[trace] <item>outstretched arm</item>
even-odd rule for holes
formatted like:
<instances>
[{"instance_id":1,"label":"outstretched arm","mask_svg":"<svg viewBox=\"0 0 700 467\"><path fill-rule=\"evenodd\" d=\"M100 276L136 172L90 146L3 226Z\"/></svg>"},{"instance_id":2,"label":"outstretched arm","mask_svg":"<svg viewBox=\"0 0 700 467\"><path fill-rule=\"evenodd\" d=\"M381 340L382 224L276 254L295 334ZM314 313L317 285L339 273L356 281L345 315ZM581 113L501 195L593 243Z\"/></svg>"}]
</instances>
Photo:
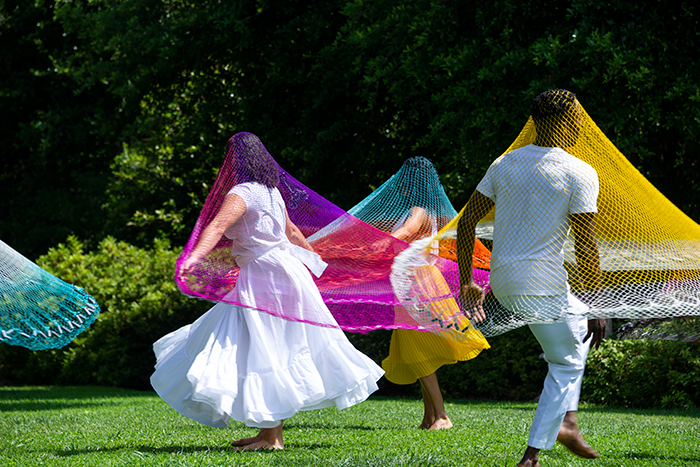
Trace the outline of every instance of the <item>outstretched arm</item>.
<instances>
[{"instance_id":1,"label":"outstretched arm","mask_svg":"<svg viewBox=\"0 0 700 467\"><path fill-rule=\"evenodd\" d=\"M582 281L586 293L590 298L590 305L595 305L599 297L600 289L600 275L599 254L595 234L595 213L571 214L571 224L575 239L575 251L579 275ZM605 336L605 319L591 319L588 323L588 332L584 339L584 343L592 337L591 346L597 349Z\"/></svg>"},{"instance_id":2,"label":"outstretched arm","mask_svg":"<svg viewBox=\"0 0 700 467\"><path fill-rule=\"evenodd\" d=\"M428 216L426 210L421 207L415 206L411 208L411 214L401 227L391 234L395 238L404 241L414 236L428 220Z\"/></svg>"},{"instance_id":3,"label":"outstretched arm","mask_svg":"<svg viewBox=\"0 0 700 467\"><path fill-rule=\"evenodd\" d=\"M473 317L476 322L481 322L486 318L482 306L485 294L482 288L473 282L473 276L472 272L476 225L494 206L493 201L476 190L465 206L459 221L457 231L457 256L460 275L460 291L464 310L468 317Z\"/></svg>"},{"instance_id":4,"label":"outstretched arm","mask_svg":"<svg viewBox=\"0 0 700 467\"><path fill-rule=\"evenodd\" d=\"M226 230L232 226L246 211L246 205L244 200L239 196L235 194L228 194L225 198L219 211L215 217L207 226L204 230L196 246L181 266L180 273L183 276L188 274L193 265L214 248Z\"/></svg>"},{"instance_id":5,"label":"outstretched arm","mask_svg":"<svg viewBox=\"0 0 700 467\"><path fill-rule=\"evenodd\" d=\"M291 220L288 213L285 208L286 221L286 225L285 232L290 242L295 245L299 246L313 252L313 248L308 242L300 230Z\"/></svg>"}]
</instances>

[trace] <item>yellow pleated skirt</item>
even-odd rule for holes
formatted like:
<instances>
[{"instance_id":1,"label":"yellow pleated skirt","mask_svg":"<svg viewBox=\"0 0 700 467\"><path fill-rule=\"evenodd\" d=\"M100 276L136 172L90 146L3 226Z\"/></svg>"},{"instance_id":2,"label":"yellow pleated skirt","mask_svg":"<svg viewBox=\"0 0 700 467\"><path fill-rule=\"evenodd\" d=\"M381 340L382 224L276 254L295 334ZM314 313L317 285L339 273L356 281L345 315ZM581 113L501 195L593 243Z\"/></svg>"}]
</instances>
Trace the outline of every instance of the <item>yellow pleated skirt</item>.
<instances>
[{"instance_id":1,"label":"yellow pleated skirt","mask_svg":"<svg viewBox=\"0 0 700 467\"><path fill-rule=\"evenodd\" d=\"M395 329L392 333L389 354L387 358L383 360L382 367L385 371L385 377L390 381L396 384L412 384L420 378L427 376L433 373L443 365L469 360L477 356L483 350L491 347L483 336L477 339L459 341L433 333L402 329Z\"/></svg>"},{"instance_id":2,"label":"yellow pleated skirt","mask_svg":"<svg viewBox=\"0 0 700 467\"><path fill-rule=\"evenodd\" d=\"M425 265L415 268L415 282L420 299L428 303L427 309L432 321L439 321L448 330L440 333L424 332L406 329L396 329L392 332L389 355L382 363L386 378L396 384L412 384L418 379L432 374L443 365L469 360L477 356L481 351L490 347L484 336L476 330L462 312L454 299L450 297L450 289L440 271L434 265ZM395 323L417 324L402 306L395 308Z\"/></svg>"}]
</instances>

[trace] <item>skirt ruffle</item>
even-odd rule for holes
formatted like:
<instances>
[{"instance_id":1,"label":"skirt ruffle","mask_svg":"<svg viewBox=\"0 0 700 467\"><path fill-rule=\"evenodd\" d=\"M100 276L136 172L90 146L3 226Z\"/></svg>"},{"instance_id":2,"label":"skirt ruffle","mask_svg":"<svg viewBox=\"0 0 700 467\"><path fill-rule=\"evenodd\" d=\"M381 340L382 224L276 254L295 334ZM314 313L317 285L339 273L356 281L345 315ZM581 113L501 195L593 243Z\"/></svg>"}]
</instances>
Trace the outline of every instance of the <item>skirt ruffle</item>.
<instances>
[{"instance_id":1,"label":"skirt ruffle","mask_svg":"<svg viewBox=\"0 0 700 467\"><path fill-rule=\"evenodd\" d=\"M216 305L196 321L165 336L153 345L158 363L150 381L160 397L181 414L211 427L226 427L231 419L259 428L271 428L298 412L334 406L343 409L363 401L377 389L376 381L383 375L382 369L362 353L356 350L339 329L322 327L286 320L253 310L221 303Z\"/></svg>"}]
</instances>

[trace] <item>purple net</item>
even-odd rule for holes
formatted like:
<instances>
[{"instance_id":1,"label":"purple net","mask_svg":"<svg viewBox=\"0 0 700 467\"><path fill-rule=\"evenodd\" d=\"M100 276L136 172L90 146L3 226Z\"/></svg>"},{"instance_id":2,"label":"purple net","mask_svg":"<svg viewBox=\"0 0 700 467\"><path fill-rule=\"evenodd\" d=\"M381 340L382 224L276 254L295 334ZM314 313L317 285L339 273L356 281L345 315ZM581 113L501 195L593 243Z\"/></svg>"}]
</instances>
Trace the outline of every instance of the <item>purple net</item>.
<instances>
[{"instance_id":1,"label":"purple net","mask_svg":"<svg viewBox=\"0 0 700 467\"><path fill-rule=\"evenodd\" d=\"M352 332L365 332L377 329L405 328L441 332L445 330L438 322L418 324L413 320L403 318L394 311L399 304L389 279L395 255L408 248L408 244L350 215L298 181L281 168L270 155L256 136L249 133L238 133L230 139L224 161L191 235L176 265L176 281L181 291L190 296L252 308L291 320L336 327ZM226 235L221 236L205 255L186 268L182 264L193 262L190 258L208 226L215 220L229 191L235 186L246 182L256 182L278 189L286 206L289 218L298 228L327 266L320 276L314 278L323 300L335 319L329 320L326 310L319 310L311 303L291 306L285 301L286 289L294 288L275 278L276 294L256 297L252 300L237 293L236 286L240 270L238 263L249 261L239 255L235 240ZM436 255L431 264L441 272L452 294L456 294L459 282L457 264ZM254 272L247 268L247 281L266 281L265 271ZM488 272L478 271L475 276L487 282ZM254 255L259 257L265 254L264 248ZM295 247L287 244L284 248Z\"/></svg>"}]
</instances>

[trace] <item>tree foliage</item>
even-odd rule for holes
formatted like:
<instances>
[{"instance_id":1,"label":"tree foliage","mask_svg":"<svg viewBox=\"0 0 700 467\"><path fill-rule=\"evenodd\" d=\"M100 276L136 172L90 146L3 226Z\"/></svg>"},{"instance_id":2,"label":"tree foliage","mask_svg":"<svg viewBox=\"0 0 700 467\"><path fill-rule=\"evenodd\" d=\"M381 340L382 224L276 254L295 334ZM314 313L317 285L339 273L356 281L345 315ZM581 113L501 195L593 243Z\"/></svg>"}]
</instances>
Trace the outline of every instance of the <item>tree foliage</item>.
<instances>
[{"instance_id":1,"label":"tree foliage","mask_svg":"<svg viewBox=\"0 0 700 467\"><path fill-rule=\"evenodd\" d=\"M697 167L696 156L700 147L698 63L698 8L687 2L671 7L660 2L601 2L578 0L567 6L557 1L499 1L487 3L427 0L411 2L378 1L365 2L358 0L344 9L350 19L343 29L342 41L355 44L364 53L354 60L355 71L363 76L362 94L368 107L398 106L396 131L399 142L434 152L452 199L466 199L492 159L502 153L524 125L532 98L544 89L559 87L572 90L606 135L668 196L693 217L698 218L698 182L682 173Z\"/></svg>"},{"instance_id":2,"label":"tree foliage","mask_svg":"<svg viewBox=\"0 0 700 467\"><path fill-rule=\"evenodd\" d=\"M71 54L82 44L65 35L62 25L54 20L54 8L51 2L38 0L30 2L6 0L0 5L0 137L0 237L19 251L34 258L72 233L82 233L86 238L96 231L95 226L104 225L106 214L101 208L102 195L109 179L111 158L105 154L102 147L108 139L103 137L107 120L113 118L110 109L115 99L98 86L78 93L72 78L63 70L56 67L55 59Z\"/></svg>"},{"instance_id":3,"label":"tree foliage","mask_svg":"<svg viewBox=\"0 0 700 467\"><path fill-rule=\"evenodd\" d=\"M102 240L94 251L86 252L82 243L76 237L70 237L66 243L60 244L38 259L37 264L63 280L80 285L98 301L101 311L95 323L65 348L33 352L23 348L5 345L0 347L0 365L3 383L40 384L82 384L125 387L147 389L155 363L155 356L152 350L153 343L166 334L194 321L211 306L208 302L194 300L180 293L172 278L172 266L179 253L179 249L172 250L167 241L157 241L148 248L141 249L109 237Z\"/></svg>"},{"instance_id":4,"label":"tree foliage","mask_svg":"<svg viewBox=\"0 0 700 467\"><path fill-rule=\"evenodd\" d=\"M574 1L566 5L550 0L467 2L456 0L295 1L291 0L192 1L188 0L75 0L68 2L4 2L0 27L3 56L0 95L5 113L2 129L2 210L0 236L21 251L41 252L74 231L94 244L107 234L144 246L160 236L181 244L192 226L219 165L227 139L238 130L257 133L278 161L296 177L341 207L349 208L396 171L405 158L420 154L434 160L454 206L461 208L492 159L508 147L527 119L530 99L546 88L561 87L573 90L604 133L668 197L694 219L700 218L700 186L695 178L700 137L699 7L692 3Z\"/></svg>"}]
</instances>

